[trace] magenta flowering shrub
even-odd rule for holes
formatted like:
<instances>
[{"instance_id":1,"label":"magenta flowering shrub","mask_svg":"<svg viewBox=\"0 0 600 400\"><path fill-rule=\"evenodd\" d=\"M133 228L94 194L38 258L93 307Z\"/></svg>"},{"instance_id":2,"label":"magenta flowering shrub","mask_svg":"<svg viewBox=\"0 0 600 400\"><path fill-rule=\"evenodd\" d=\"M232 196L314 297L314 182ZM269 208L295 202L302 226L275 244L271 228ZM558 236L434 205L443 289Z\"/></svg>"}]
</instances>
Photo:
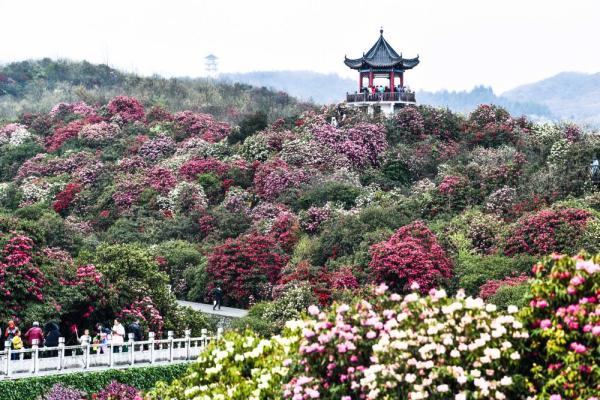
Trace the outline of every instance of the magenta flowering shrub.
<instances>
[{"instance_id":1,"label":"magenta flowering shrub","mask_svg":"<svg viewBox=\"0 0 600 400\"><path fill-rule=\"evenodd\" d=\"M149 332L154 332L159 337L160 337L164 327L164 323L163 318L150 296L146 296L125 307L116 315L121 319L126 326L138 319L145 335Z\"/></svg>"},{"instance_id":2,"label":"magenta flowering shrub","mask_svg":"<svg viewBox=\"0 0 600 400\"><path fill-rule=\"evenodd\" d=\"M514 142L516 135L517 121L513 120L508 112L503 108L493 105L482 104L470 114L467 123L467 132L470 143L474 145L495 146Z\"/></svg>"},{"instance_id":3,"label":"magenta flowering shrub","mask_svg":"<svg viewBox=\"0 0 600 400\"><path fill-rule=\"evenodd\" d=\"M437 241L436 237L422 221L416 221L397 230L388 240L374 245L370 247L371 259L369 266L372 271L376 281L385 283L396 290L405 291L414 283L418 284L423 293L435 287L442 281L451 277L453 267L451 261Z\"/></svg>"},{"instance_id":4,"label":"magenta flowering shrub","mask_svg":"<svg viewBox=\"0 0 600 400\"><path fill-rule=\"evenodd\" d=\"M141 400L141 396L139 395L139 391L135 387L120 383L116 381L112 381L106 388L97 393L95 400Z\"/></svg>"},{"instance_id":5,"label":"magenta flowering shrub","mask_svg":"<svg viewBox=\"0 0 600 400\"><path fill-rule=\"evenodd\" d=\"M450 175L445 175L442 180L438 186L438 190L441 194L446 195L450 195L454 194L460 190L461 186L465 186L465 180L463 177Z\"/></svg>"},{"instance_id":6,"label":"magenta flowering shrub","mask_svg":"<svg viewBox=\"0 0 600 400\"><path fill-rule=\"evenodd\" d=\"M335 151L339 152L347 157L354 168L363 168L370 165L375 166L379 165L379 156L387 149L386 130L382 125L361 122L345 130L339 129L327 124L314 127L312 133L316 141L330 147Z\"/></svg>"},{"instance_id":7,"label":"magenta flowering shrub","mask_svg":"<svg viewBox=\"0 0 600 400\"><path fill-rule=\"evenodd\" d=\"M62 102L57 104L53 107L49 113L49 116L54 120L63 120L67 117L73 114L77 116L86 117L95 114L94 108L88 105L84 101L73 103L66 103Z\"/></svg>"},{"instance_id":8,"label":"magenta flowering shrub","mask_svg":"<svg viewBox=\"0 0 600 400\"><path fill-rule=\"evenodd\" d=\"M140 121L144 119L144 107L135 97L117 96L108 103L107 108L112 117L117 117L125 123L136 121Z\"/></svg>"},{"instance_id":9,"label":"magenta flowering shrub","mask_svg":"<svg viewBox=\"0 0 600 400\"><path fill-rule=\"evenodd\" d=\"M570 208L556 210L546 209L532 215L525 216L518 220L507 238L504 252L510 256L518 253L539 254L547 254L555 252L577 251L573 248L583 233L588 222L593 217L588 211Z\"/></svg>"},{"instance_id":10,"label":"magenta flowering shrub","mask_svg":"<svg viewBox=\"0 0 600 400\"><path fill-rule=\"evenodd\" d=\"M587 400L596 398L600 392L600 360L598 353L600 346L600 257L596 256L589 259L579 256L571 257L554 254L534 267L535 279L532 283L530 291L530 307L524 310L525 326L531 330L530 353L527 358L531 363L532 379L540 399L568 399Z\"/></svg>"},{"instance_id":11,"label":"magenta flowering shrub","mask_svg":"<svg viewBox=\"0 0 600 400\"><path fill-rule=\"evenodd\" d=\"M285 190L297 187L309 180L310 176L304 171L290 166L281 159L274 159L258 166L254 179L254 183L257 195L266 200L276 200Z\"/></svg>"}]
</instances>

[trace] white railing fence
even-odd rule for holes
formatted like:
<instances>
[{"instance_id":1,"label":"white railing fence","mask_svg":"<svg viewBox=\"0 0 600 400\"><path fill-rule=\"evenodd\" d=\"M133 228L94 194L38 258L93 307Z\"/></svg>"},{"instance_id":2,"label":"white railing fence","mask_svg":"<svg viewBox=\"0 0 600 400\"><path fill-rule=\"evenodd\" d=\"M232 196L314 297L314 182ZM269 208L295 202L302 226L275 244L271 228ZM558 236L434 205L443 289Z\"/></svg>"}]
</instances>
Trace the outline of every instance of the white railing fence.
<instances>
[{"instance_id":1,"label":"white railing fence","mask_svg":"<svg viewBox=\"0 0 600 400\"><path fill-rule=\"evenodd\" d=\"M12 379L38 375L42 375L116 368L126 368L132 366L175 363L195 359L209 342L220 337L223 331L219 328L216 335L209 335L206 329L201 329L201 337L191 337L189 329L185 331L185 337L175 338L172 331L168 331L167 339L156 339L154 333L149 333L149 339L144 341L134 341L133 333L128 335L128 341L122 344L93 344L85 341L80 345L65 345L64 337L59 338L59 347L38 347L35 339L31 348L25 348L18 350L11 349L10 342L5 342L5 350L0 352L0 379Z\"/></svg>"}]
</instances>

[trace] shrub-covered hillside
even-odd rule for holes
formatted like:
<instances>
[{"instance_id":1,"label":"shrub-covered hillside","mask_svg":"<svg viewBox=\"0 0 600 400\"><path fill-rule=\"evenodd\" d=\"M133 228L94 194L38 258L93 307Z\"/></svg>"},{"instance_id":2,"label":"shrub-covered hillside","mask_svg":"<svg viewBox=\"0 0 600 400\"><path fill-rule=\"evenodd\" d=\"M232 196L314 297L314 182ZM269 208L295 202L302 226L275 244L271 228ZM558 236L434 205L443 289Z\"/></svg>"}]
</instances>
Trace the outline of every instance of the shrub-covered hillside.
<instances>
[{"instance_id":1,"label":"shrub-covered hillside","mask_svg":"<svg viewBox=\"0 0 600 400\"><path fill-rule=\"evenodd\" d=\"M441 109L408 106L391 120L373 119L339 108L306 113L296 119L278 120L266 127L249 117L236 127L203 113L145 107L133 97L115 97L106 104L61 103L42 114L28 114L0 127L0 246L0 277L1 321L14 316L25 325L34 320L58 319L64 327L85 326L117 316L142 316L148 329L182 328L206 322L182 313L173 305L174 297L210 302L212 289L219 283L224 290L226 304L242 307L254 306L249 317L241 321L266 334L277 332L288 318L315 301L324 304L358 293L369 283L385 283L399 293L418 283L422 292L441 286L453 294L459 288L502 305L521 303L535 258L554 252L598 251L600 195L590 179L589 163L600 150L600 140L572 125L534 125L522 118L513 118L501 108L483 105L466 118ZM328 123L333 115L341 122L337 128Z\"/></svg>"},{"instance_id":2,"label":"shrub-covered hillside","mask_svg":"<svg viewBox=\"0 0 600 400\"><path fill-rule=\"evenodd\" d=\"M44 59L40 60L16 62L0 66L0 118L14 118L24 112L45 112L59 102L72 102L83 101L89 104L104 104L117 95L125 95L134 96L147 106L162 106L174 111L188 110L211 113L218 118L237 122L247 114L262 112L268 115L272 120L293 115L310 108L309 104L299 102L288 94L242 84L230 84L207 79L143 77L134 74L121 72L106 65L97 65L86 62L73 62L65 60Z\"/></svg>"}]
</instances>

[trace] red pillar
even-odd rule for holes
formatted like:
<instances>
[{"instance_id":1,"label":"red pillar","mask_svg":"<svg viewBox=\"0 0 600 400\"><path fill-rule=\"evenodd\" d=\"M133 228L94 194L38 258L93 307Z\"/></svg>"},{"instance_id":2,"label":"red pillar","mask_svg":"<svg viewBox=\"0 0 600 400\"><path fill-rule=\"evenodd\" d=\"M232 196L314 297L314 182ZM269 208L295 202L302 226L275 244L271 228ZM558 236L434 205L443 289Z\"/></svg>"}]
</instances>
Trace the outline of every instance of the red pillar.
<instances>
[{"instance_id":1,"label":"red pillar","mask_svg":"<svg viewBox=\"0 0 600 400\"><path fill-rule=\"evenodd\" d=\"M392 69L392 72L390 74L390 90L393 94L394 90L394 72Z\"/></svg>"},{"instance_id":2,"label":"red pillar","mask_svg":"<svg viewBox=\"0 0 600 400\"><path fill-rule=\"evenodd\" d=\"M401 73L400 76L400 83L401 87L404 87L403 73Z\"/></svg>"},{"instance_id":3,"label":"red pillar","mask_svg":"<svg viewBox=\"0 0 600 400\"><path fill-rule=\"evenodd\" d=\"M373 85L373 72L371 69L369 72L369 87L372 87Z\"/></svg>"},{"instance_id":4,"label":"red pillar","mask_svg":"<svg viewBox=\"0 0 600 400\"><path fill-rule=\"evenodd\" d=\"M359 72L359 93L362 92L363 87L362 83L363 79L363 75L362 72Z\"/></svg>"}]
</instances>

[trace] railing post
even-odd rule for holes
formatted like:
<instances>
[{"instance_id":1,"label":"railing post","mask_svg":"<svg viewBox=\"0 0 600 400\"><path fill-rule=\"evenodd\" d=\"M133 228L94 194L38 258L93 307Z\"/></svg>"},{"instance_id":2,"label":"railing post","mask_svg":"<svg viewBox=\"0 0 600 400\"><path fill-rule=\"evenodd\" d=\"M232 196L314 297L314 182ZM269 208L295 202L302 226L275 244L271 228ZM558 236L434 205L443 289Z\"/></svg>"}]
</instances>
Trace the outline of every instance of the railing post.
<instances>
[{"instance_id":1,"label":"railing post","mask_svg":"<svg viewBox=\"0 0 600 400\"><path fill-rule=\"evenodd\" d=\"M202 347L206 347L207 341L207 329L201 329L201 345Z\"/></svg>"},{"instance_id":2,"label":"railing post","mask_svg":"<svg viewBox=\"0 0 600 400\"><path fill-rule=\"evenodd\" d=\"M58 346L59 350L58 351L58 365L57 370L62 370L63 366L63 362L65 354L65 348L64 350L65 342L65 338L63 337L59 337L59 341Z\"/></svg>"},{"instance_id":3,"label":"railing post","mask_svg":"<svg viewBox=\"0 0 600 400\"><path fill-rule=\"evenodd\" d=\"M153 332L149 332L150 352L150 363L153 364L154 364L154 359L155 337L155 333Z\"/></svg>"},{"instance_id":4,"label":"railing post","mask_svg":"<svg viewBox=\"0 0 600 400\"><path fill-rule=\"evenodd\" d=\"M169 342L169 362L172 362L173 360L173 344L174 346L173 340L173 336L174 332L173 331L169 331L168 330L167 335Z\"/></svg>"},{"instance_id":5,"label":"railing post","mask_svg":"<svg viewBox=\"0 0 600 400\"><path fill-rule=\"evenodd\" d=\"M110 340L107 347L108 351L109 359L109 367L111 367L112 368L114 364L114 359L113 352L114 350L112 340Z\"/></svg>"},{"instance_id":6,"label":"railing post","mask_svg":"<svg viewBox=\"0 0 600 400\"><path fill-rule=\"evenodd\" d=\"M38 358L39 354L38 345L39 340L37 339L33 339L32 342L32 351L33 349L32 356L32 363L33 363L31 371L35 374L37 374L39 370L39 362Z\"/></svg>"},{"instance_id":7,"label":"railing post","mask_svg":"<svg viewBox=\"0 0 600 400\"><path fill-rule=\"evenodd\" d=\"M184 331L186 342L185 340L186 348L186 360L188 360L190 359L191 349L191 339L190 341L191 334L191 330L187 329Z\"/></svg>"},{"instance_id":8,"label":"railing post","mask_svg":"<svg viewBox=\"0 0 600 400\"><path fill-rule=\"evenodd\" d=\"M11 354L11 345L12 345L11 341L5 341L6 359L6 377L11 376L10 366Z\"/></svg>"},{"instance_id":9,"label":"railing post","mask_svg":"<svg viewBox=\"0 0 600 400\"><path fill-rule=\"evenodd\" d=\"M135 360L134 353L135 348L134 341L134 335L133 333L129 333L128 335L130 351L129 358L130 356L130 365L134 365Z\"/></svg>"}]
</instances>

